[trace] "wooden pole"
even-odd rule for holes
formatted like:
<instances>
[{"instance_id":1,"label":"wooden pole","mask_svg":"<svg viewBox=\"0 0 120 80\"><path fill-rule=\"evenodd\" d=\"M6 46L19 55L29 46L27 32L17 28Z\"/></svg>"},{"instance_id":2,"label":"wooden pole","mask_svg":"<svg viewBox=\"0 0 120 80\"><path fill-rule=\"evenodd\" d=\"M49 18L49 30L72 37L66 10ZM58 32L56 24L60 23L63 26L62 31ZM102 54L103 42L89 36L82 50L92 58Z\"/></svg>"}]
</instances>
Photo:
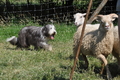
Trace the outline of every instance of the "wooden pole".
<instances>
[{"instance_id":1,"label":"wooden pole","mask_svg":"<svg viewBox=\"0 0 120 80\"><path fill-rule=\"evenodd\" d=\"M87 23L89 23L89 24L93 22L91 21L93 21L95 16L98 15L98 14L107 2L109 0L103 0L98 7L94 12L92 16L90 18Z\"/></svg>"},{"instance_id":2,"label":"wooden pole","mask_svg":"<svg viewBox=\"0 0 120 80\"><path fill-rule=\"evenodd\" d=\"M86 24L88 19L88 14L89 16L90 9L92 5L92 0L90 0L90 1L87 12L83 26L80 38L80 40L78 48L76 55L74 59L74 64L71 71L70 76L70 80L72 80L73 75L75 67L76 67L77 59L78 61L78 56L80 52L80 48L82 41L83 37Z\"/></svg>"},{"instance_id":3,"label":"wooden pole","mask_svg":"<svg viewBox=\"0 0 120 80\"><path fill-rule=\"evenodd\" d=\"M119 43L119 49L120 47L120 14L118 14L118 31ZM120 49L119 52L120 54ZM119 55L119 57L120 57L120 56Z\"/></svg>"}]
</instances>

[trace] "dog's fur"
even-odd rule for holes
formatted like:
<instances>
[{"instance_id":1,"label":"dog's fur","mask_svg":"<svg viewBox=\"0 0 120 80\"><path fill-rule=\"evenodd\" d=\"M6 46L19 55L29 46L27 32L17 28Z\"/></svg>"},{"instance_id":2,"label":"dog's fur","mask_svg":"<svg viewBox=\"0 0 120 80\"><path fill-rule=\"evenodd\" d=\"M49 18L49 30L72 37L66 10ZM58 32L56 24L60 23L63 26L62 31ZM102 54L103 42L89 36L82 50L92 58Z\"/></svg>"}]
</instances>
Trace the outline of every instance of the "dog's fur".
<instances>
[{"instance_id":1,"label":"dog's fur","mask_svg":"<svg viewBox=\"0 0 120 80\"><path fill-rule=\"evenodd\" d=\"M47 44L47 40L50 39L54 39L54 36L57 32L54 25L53 24L49 24L47 25L46 25L42 27L30 26L22 28L19 33L18 38L14 36L12 36L12 37L7 39L6 41L11 43L12 45L16 45L17 47L24 48L29 48L30 45L33 45L35 49L43 48L47 50L50 50L51 52L52 48L51 45Z\"/></svg>"}]
</instances>

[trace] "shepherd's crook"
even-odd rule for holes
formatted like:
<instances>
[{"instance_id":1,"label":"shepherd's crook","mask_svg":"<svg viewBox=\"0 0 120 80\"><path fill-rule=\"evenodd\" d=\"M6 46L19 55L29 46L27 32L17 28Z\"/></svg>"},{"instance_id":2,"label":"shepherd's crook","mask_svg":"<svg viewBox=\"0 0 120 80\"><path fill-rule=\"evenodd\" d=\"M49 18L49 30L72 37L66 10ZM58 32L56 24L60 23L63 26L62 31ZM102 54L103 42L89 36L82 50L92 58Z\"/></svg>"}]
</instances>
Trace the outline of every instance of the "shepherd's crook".
<instances>
[{"instance_id":1,"label":"shepherd's crook","mask_svg":"<svg viewBox=\"0 0 120 80\"><path fill-rule=\"evenodd\" d=\"M88 19L88 14L89 16L90 9L92 5L92 0L90 0L89 6L88 7L87 14L85 18L85 19L82 30L80 38L80 40L77 52L74 60L74 64L71 71L70 76L70 80L72 80L72 75L73 77L74 70L76 66L77 61L79 53L80 53L80 48L82 41L83 36L86 24Z\"/></svg>"}]
</instances>

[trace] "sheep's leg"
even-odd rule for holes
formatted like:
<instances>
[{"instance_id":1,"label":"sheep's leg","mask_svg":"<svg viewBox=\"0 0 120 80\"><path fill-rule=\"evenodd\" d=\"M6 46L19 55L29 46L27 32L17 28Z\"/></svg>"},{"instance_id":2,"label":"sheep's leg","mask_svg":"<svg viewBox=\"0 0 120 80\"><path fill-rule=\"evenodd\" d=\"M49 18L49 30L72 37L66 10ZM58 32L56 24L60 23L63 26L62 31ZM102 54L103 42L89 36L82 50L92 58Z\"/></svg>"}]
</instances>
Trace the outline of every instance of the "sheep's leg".
<instances>
[{"instance_id":1,"label":"sheep's leg","mask_svg":"<svg viewBox=\"0 0 120 80\"><path fill-rule=\"evenodd\" d=\"M106 68L107 78L108 80L112 80L112 77L108 67L107 61L104 55L100 54L96 57L99 59L103 62Z\"/></svg>"},{"instance_id":2,"label":"sheep's leg","mask_svg":"<svg viewBox=\"0 0 120 80\"><path fill-rule=\"evenodd\" d=\"M102 70L101 68L100 74L102 75L104 70L105 64L104 63L100 64L102 65Z\"/></svg>"},{"instance_id":3,"label":"sheep's leg","mask_svg":"<svg viewBox=\"0 0 120 80\"><path fill-rule=\"evenodd\" d=\"M102 67L100 73L101 74L103 74L104 69L105 65L103 61L101 65L102 65ZM108 56L109 55L105 56L107 59Z\"/></svg>"},{"instance_id":4,"label":"sheep's leg","mask_svg":"<svg viewBox=\"0 0 120 80\"><path fill-rule=\"evenodd\" d=\"M85 67L88 68L89 63L87 59L86 55L82 54L83 57L85 61Z\"/></svg>"}]
</instances>

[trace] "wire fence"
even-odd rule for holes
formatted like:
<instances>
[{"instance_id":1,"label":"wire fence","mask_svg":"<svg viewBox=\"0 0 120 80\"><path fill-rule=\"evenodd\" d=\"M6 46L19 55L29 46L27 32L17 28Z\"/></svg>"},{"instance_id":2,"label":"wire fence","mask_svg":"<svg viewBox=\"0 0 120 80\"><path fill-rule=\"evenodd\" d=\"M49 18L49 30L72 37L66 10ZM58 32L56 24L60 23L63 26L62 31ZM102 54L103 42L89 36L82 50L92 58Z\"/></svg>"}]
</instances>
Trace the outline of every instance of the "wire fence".
<instances>
[{"instance_id":1,"label":"wire fence","mask_svg":"<svg viewBox=\"0 0 120 80\"><path fill-rule=\"evenodd\" d=\"M20 22L25 22L23 23L29 22L29 19L31 19L34 21L32 22L37 22L41 24L45 24L46 23L51 21L49 20L52 20L60 23L62 22L66 22L64 23L70 24L73 20L73 14L77 13L78 12L85 13L87 9L89 2L89 0L19 0L21 1L17 0L0 0L0 23L6 23L11 22L15 23ZM100 13L103 14L107 14L117 12L115 11L116 5L115 7L116 3L117 0L108 0L107 4L104 7L101 11ZM93 0L93 5L91 11L90 15L91 14L92 14L98 6L102 0Z\"/></svg>"}]
</instances>

